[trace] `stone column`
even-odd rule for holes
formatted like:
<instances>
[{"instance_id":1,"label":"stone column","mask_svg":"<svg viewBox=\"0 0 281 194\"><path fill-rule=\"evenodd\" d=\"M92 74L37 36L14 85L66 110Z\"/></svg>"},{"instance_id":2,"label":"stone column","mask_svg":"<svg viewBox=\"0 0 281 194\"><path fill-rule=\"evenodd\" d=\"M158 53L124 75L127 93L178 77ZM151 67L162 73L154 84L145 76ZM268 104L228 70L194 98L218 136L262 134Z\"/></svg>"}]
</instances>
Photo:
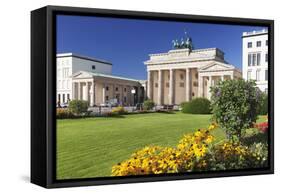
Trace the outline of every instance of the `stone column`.
<instances>
[{"instance_id":1,"label":"stone column","mask_svg":"<svg viewBox=\"0 0 281 194\"><path fill-rule=\"evenodd\" d=\"M221 75L221 81L224 81L224 77L225 76Z\"/></svg>"},{"instance_id":2,"label":"stone column","mask_svg":"<svg viewBox=\"0 0 281 194\"><path fill-rule=\"evenodd\" d=\"M77 99L80 100L81 100L81 83L79 82L77 82L78 88L78 95Z\"/></svg>"},{"instance_id":3,"label":"stone column","mask_svg":"<svg viewBox=\"0 0 281 194\"><path fill-rule=\"evenodd\" d=\"M86 99L85 97L86 101L89 101L89 88L88 90L89 86L88 88L89 84L88 86L88 81L86 81Z\"/></svg>"},{"instance_id":4,"label":"stone column","mask_svg":"<svg viewBox=\"0 0 281 194\"><path fill-rule=\"evenodd\" d=\"M208 95L208 99L210 99L211 95L210 93L210 89L212 86L212 76L209 76L208 85L207 91L208 89L207 93Z\"/></svg>"},{"instance_id":5,"label":"stone column","mask_svg":"<svg viewBox=\"0 0 281 194\"><path fill-rule=\"evenodd\" d=\"M72 99L70 100L76 99L76 86L75 88L76 83L72 81Z\"/></svg>"},{"instance_id":6,"label":"stone column","mask_svg":"<svg viewBox=\"0 0 281 194\"><path fill-rule=\"evenodd\" d=\"M95 87L94 78L91 83L91 90L90 94L91 92L90 98L91 96L90 105L90 106L94 106L95 104L95 94L94 89L95 91Z\"/></svg>"},{"instance_id":7,"label":"stone column","mask_svg":"<svg viewBox=\"0 0 281 194\"><path fill-rule=\"evenodd\" d=\"M162 105L162 72L160 69L158 72L158 105Z\"/></svg>"},{"instance_id":8,"label":"stone column","mask_svg":"<svg viewBox=\"0 0 281 194\"><path fill-rule=\"evenodd\" d=\"M140 103L141 97L141 87L139 85L137 88L137 95L138 93L137 99L137 103Z\"/></svg>"},{"instance_id":9,"label":"stone column","mask_svg":"<svg viewBox=\"0 0 281 194\"><path fill-rule=\"evenodd\" d=\"M127 103L130 107L131 105L131 94L132 96L131 91L131 86L127 85L126 87L127 89Z\"/></svg>"},{"instance_id":10,"label":"stone column","mask_svg":"<svg viewBox=\"0 0 281 194\"><path fill-rule=\"evenodd\" d=\"M234 78L234 74L233 72L230 76L231 80L232 79Z\"/></svg>"},{"instance_id":11,"label":"stone column","mask_svg":"<svg viewBox=\"0 0 281 194\"><path fill-rule=\"evenodd\" d=\"M172 68L170 71L169 89L169 104L172 105L174 104L174 71Z\"/></svg>"},{"instance_id":12,"label":"stone column","mask_svg":"<svg viewBox=\"0 0 281 194\"><path fill-rule=\"evenodd\" d=\"M102 102L104 105L106 100L105 98L106 94L105 96L106 89L105 87L106 87L104 83L102 90Z\"/></svg>"},{"instance_id":13,"label":"stone column","mask_svg":"<svg viewBox=\"0 0 281 194\"><path fill-rule=\"evenodd\" d=\"M203 76L199 75L198 78L198 97L205 97L203 95L204 85L203 80Z\"/></svg>"},{"instance_id":14,"label":"stone column","mask_svg":"<svg viewBox=\"0 0 281 194\"><path fill-rule=\"evenodd\" d=\"M116 91L115 84L112 85L113 89L112 94L113 95L113 99L116 99Z\"/></svg>"},{"instance_id":15,"label":"stone column","mask_svg":"<svg viewBox=\"0 0 281 194\"><path fill-rule=\"evenodd\" d=\"M191 81L190 70L188 67L186 70L186 101L190 101L191 99Z\"/></svg>"},{"instance_id":16,"label":"stone column","mask_svg":"<svg viewBox=\"0 0 281 194\"><path fill-rule=\"evenodd\" d=\"M153 88L151 87L152 83L152 79L151 81L152 77L152 73L153 72L149 71L147 73L147 98L152 100L152 96L153 90L152 92Z\"/></svg>"}]
</instances>

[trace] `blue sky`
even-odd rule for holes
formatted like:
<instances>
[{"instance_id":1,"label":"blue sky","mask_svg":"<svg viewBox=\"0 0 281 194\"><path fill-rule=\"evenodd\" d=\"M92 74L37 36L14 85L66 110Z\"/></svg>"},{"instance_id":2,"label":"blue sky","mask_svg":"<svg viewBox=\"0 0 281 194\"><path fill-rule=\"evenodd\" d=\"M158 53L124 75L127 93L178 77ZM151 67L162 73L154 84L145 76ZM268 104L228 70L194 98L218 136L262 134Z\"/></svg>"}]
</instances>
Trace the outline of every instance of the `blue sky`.
<instances>
[{"instance_id":1,"label":"blue sky","mask_svg":"<svg viewBox=\"0 0 281 194\"><path fill-rule=\"evenodd\" d=\"M149 59L149 54L162 52L166 52L172 49L172 40L182 38L186 29L188 36L192 38L195 49L216 47L222 50L225 54L225 59L230 63L241 69L242 57L242 32L262 29L262 27L231 25L194 23L180 22L158 21L146 20L124 19L109 18L80 16L67 16L59 15L57 18L57 53L69 52L97 58L109 61L113 64L113 74L138 79L146 79L146 68L143 62Z\"/></svg>"}]
</instances>

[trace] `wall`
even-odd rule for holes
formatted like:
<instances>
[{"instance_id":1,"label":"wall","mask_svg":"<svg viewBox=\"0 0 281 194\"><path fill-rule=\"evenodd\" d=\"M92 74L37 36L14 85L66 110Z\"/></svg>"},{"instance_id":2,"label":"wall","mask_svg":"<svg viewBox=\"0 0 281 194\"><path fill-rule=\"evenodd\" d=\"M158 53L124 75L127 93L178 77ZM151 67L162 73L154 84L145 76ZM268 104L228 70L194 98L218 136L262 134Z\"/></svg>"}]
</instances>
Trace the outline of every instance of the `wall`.
<instances>
[{"instance_id":1,"label":"wall","mask_svg":"<svg viewBox=\"0 0 281 194\"><path fill-rule=\"evenodd\" d=\"M75 57L72 58L73 68L73 73L75 73L80 70L81 71L87 71L100 73L107 74L112 74L112 65L107 64L93 61L89 60L82 59ZM92 65L95 65L95 69L92 69Z\"/></svg>"},{"instance_id":2,"label":"wall","mask_svg":"<svg viewBox=\"0 0 281 194\"><path fill-rule=\"evenodd\" d=\"M1 139L0 143L1 155L0 165L1 173L0 180L1 184L0 193L20 193L39 194L43 193L62 194L74 194L78 193L89 194L108 194L112 193L117 194L147 194L151 193L172 194L182 193L225 194L236 194L251 193L255 194L276 193L280 192L281 166L281 141L277 141L275 141L276 153L275 151L276 175L251 176L223 178L177 181L118 185L91 187L46 190L29 183L30 155L30 39L30 10L49 4L88 7L131 10L163 12L209 15L216 15L236 17L263 18L276 19L275 28L275 72L276 76L275 105L275 112L276 116L275 127L275 134L276 140L279 140L281 136L281 122L279 118L281 114L281 94L281 89L278 90L278 83L281 83L281 76L277 76L281 71L281 57L279 53L281 52L281 27L280 6L278 1L274 0L263 1L251 0L238 0L234 1L216 0L209 1L205 0L191 1L181 0L165 1L157 0L153 1L149 0L136 1L124 0L115 1L113 0L85 0L81 1L73 0L28 0L22 1L10 0L1 2L0 13L1 27L0 46L2 54L1 57L1 63L2 73L0 77L1 85L1 93L0 97L1 107L0 115L1 121Z\"/></svg>"},{"instance_id":3,"label":"wall","mask_svg":"<svg viewBox=\"0 0 281 194\"><path fill-rule=\"evenodd\" d=\"M257 72L259 69L260 73L260 77L259 81L257 81L257 86L264 92L267 87L267 82L265 79L266 70L268 70L268 64L266 61L266 55L268 51L268 46L266 46L266 40L268 40L268 35L266 34L267 35L252 36L243 38L243 65L243 78L248 79L248 71L252 72L251 73L251 79L257 80ZM259 66L255 65L248 66L248 53L260 53L260 64ZM257 41L261 41L261 47L257 47L256 44ZM248 42L252 42L252 48L248 48Z\"/></svg>"}]
</instances>

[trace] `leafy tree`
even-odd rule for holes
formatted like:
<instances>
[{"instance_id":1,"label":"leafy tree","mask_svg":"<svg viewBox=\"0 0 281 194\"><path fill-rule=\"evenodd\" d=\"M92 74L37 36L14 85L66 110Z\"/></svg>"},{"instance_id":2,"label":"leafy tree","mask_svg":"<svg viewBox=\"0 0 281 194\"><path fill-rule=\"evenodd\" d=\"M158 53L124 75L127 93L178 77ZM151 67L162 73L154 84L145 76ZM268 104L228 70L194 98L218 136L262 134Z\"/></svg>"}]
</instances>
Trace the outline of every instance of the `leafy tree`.
<instances>
[{"instance_id":1,"label":"leafy tree","mask_svg":"<svg viewBox=\"0 0 281 194\"><path fill-rule=\"evenodd\" d=\"M260 115L264 115L268 114L268 96L265 92L261 92L260 101L259 99L258 114Z\"/></svg>"},{"instance_id":2,"label":"leafy tree","mask_svg":"<svg viewBox=\"0 0 281 194\"><path fill-rule=\"evenodd\" d=\"M242 130L246 129L253 126L256 121L257 117L257 112L258 104L260 97L260 93L254 81L246 81L242 79L235 80L227 80L219 82L217 85L211 88L212 97L211 98L211 105L213 112L213 116L216 121L226 132L228 138L232 141L239 141L240 139Z\"/></svg>"}]
</instances>

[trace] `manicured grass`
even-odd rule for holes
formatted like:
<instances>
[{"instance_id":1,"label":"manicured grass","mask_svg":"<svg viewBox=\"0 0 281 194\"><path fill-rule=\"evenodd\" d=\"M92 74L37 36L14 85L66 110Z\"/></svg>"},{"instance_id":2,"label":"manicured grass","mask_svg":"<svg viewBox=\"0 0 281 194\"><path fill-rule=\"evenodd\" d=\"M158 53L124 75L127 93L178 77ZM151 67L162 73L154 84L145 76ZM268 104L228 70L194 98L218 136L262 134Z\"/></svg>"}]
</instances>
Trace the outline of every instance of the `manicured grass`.
<instances>
[{"instance_id":1,"label":"manicured grass","mask_svg":"<svg viewBox=\"0 0 281 194\"><path fill-rule=\"evenodd\" d=\"M178 112L173 114L163 113L154 113L142 114L126 115L121 118L92 118L65 120L58 120L57 125L57 179L63 179L80 178L103 177L111 175L111 167L115 164L129 158L133 152L148 145L175 146L180 139L185 133L189 133L199 128L207 127L210 123L211 115L199 115L185 114ZM216 129L214 133L217 142L225 138L224 132L220 129Z\"/></svg>"}]
</instances>

